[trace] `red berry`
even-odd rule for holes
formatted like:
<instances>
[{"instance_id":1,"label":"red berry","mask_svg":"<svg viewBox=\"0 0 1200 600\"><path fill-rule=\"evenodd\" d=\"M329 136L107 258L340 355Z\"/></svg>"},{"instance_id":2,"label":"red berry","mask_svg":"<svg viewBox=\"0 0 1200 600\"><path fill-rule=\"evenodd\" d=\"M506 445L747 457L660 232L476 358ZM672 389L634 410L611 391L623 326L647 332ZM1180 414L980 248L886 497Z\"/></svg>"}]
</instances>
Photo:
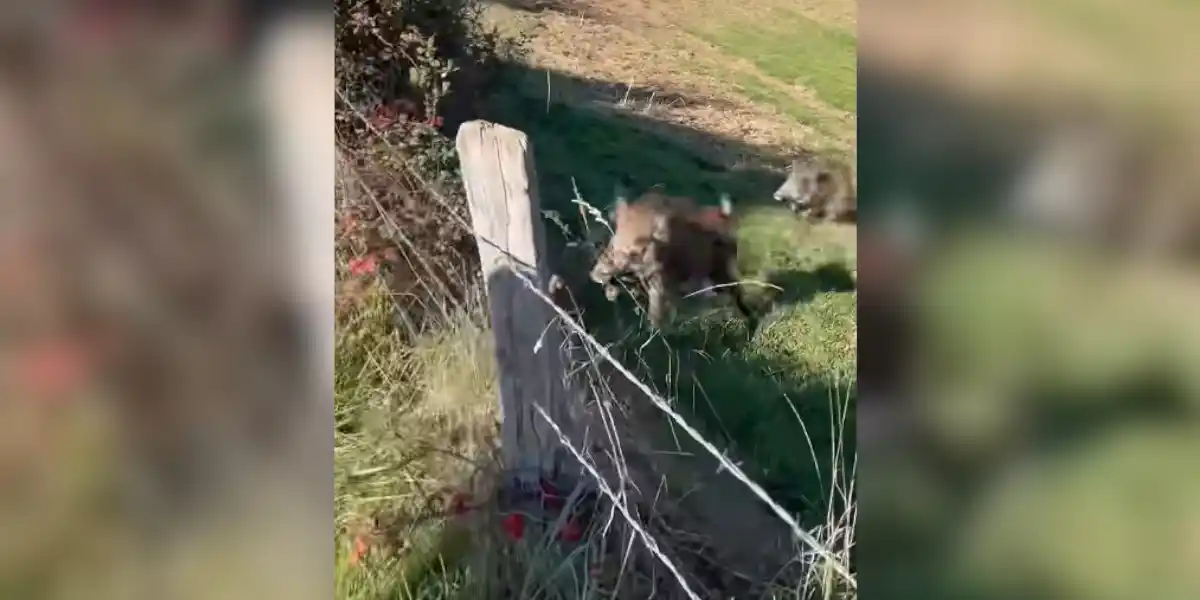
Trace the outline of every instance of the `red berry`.
<instances>
[{"instance_id":1,"label":"red berry","mask_svg":"<svg viewBox=\"0 0 1200 600\"><path fill-rule=\"evenodd\" d=\"M560 539L565 542L577 542L582 539L583 531L582 527L577 520L571 519L566 522L560 532Z\"/></svg>"},{"instance_id":2,"label":"red berry","mask_svg":"<svg viewBox=\"0 0 1200 600\"><path fill-rule=\"evenodd\" d=\"M349 563L353 566L358 565L369 552L370 547L366 538L364 535L357 535L353 540L352 549L349 558Z\"/></svg>"},{"instance_id":3,"label":"red berry","mask_svg":"<svg viewBox=\"0 0 1200 600\"><path fill-rule=\"evenodd\" d=\"M466 513L468 509L468 498L466 494L462 492L458 492L453 494L450 500L450 505L449 512L453 515L458 516Z\"/></svg>"},{"instance_id":4,"label":"red berry","mask_svg":"<svg viewBox=\"0 0 1200 600\"><path fill-rule=\"evenodd\" d=\"M525 525L523 515L514 513L504 517L502 521L502 526L511 539L516 540L522 539Z\"/></svg>"},{"instance_id":5,"label":"red berry","mask_svg":"<svg viewBox=\"0 0 1200 600\"><path fill-rule=\"evenodd\" d=\"M378 267L376 257L369 255L361 258L352 259L349 263L349 271L354 275L359 276L374 273Z\"/></svg>"}]
</instances>

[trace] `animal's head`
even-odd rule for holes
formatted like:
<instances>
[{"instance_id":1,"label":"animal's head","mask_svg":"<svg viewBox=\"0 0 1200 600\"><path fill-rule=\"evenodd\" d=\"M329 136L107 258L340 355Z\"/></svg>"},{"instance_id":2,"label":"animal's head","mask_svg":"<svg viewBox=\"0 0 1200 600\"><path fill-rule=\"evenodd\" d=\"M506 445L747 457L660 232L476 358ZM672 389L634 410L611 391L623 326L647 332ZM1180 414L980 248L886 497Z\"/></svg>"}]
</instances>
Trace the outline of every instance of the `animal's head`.
<instances>
[{"instance_id":1,"label":"animal's head","mask_svg":"<svg viewBox=\"0 0 1200 600\"><path fill-rule=\"evenodd\" d=\"M615 233L614 242L626 244L641 243L644 236L663 242L667 241L669 234L668 228L669 218L668 211L662 210L665 188L661 183L650 187L636 200L632 200L628 179L623 179L614 186L614 202L608 213L609 221Z\"/></svg>"},{"instance_id":2,"label":"animal's head","mask_svg":"<svg viewBox=\"0 0 1200 600\"><path fill-rule=\"evenodd\" d=\"M607 284L610 280L629 268L632 262L640 261L646 247L658 235L667 236L666 224L658 222L655 211L642 201L644 197L636 201L632 200L627 180L622 179L614 188L614 202L606 213L612 229L612 235L598 258L590 275L591 279L599 283Z\"/></svg>"},{"instance_id":3,"label":"animal's head","mask_svg":"<svg viewBox=\"0 0 1200 600\"><path fill-rule=\"evenodd\" d=\"M812 210L821 201L823 192L832 185L832 174L823 167L818 157L814 154L807 153L793 160L788 170L788 176L784 183L777 189L773 196L776 201L784 203L798 210Z\"/></svg>"}]
</instances>

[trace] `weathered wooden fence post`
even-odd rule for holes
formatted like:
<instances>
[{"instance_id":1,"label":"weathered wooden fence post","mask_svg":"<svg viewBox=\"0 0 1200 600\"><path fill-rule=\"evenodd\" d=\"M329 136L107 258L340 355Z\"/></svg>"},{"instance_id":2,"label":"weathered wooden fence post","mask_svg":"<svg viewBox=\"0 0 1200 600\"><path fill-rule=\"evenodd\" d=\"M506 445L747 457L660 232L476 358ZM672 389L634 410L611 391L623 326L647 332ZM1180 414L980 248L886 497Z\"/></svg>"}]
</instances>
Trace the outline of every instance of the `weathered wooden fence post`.
<instances>
[{"instance_id":1,"label":"weathered wooden fence post","mask_svg":"<svg viewBox=\"0 0 1200 600\"><path fill-rule=\"evenodd\" d=\"M564 331L556 321L556 313L526 284L526 278L545 292L550 275L546 259L545 236L540 209L536 171L528 137L520 131L484 121L471 121L460 126L456 143L488 295L499 378L501 413L501 453L506 467L524 485L535 485L541 477L557 481L575 461L561 448L559 439L534 408L539 404L574 442L578 442L583 403L568 381Z\"/></svg>"}]
</instances>

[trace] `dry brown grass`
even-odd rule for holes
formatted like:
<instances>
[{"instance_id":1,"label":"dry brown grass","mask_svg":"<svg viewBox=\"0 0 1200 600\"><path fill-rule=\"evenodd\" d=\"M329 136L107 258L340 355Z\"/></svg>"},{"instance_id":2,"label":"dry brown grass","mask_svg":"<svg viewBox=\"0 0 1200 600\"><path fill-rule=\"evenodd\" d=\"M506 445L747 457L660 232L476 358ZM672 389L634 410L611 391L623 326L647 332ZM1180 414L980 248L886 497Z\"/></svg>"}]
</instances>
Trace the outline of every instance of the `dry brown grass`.
<instances>
[{"instance_id":1,"label":"dry brown grass","mask_svg":"<svg viewBox=\"0 0 1200 600\"><path fill-rule=\"evenodd\" d=\"M701 27L715 7L691 0L674 2L649 2L645 0L617 0L613 2L580 3L561 12L523 13L493 5L490 18L510 30L532 35L530 63L539 68L565 72L595 80L623 83L629 86L655 88L713 102L670 102L638 106L659 120L757 146L782 149L828 145L849 149L854 133L852 117L828 107L802 86L778 81L762 73L750 62L722 53L719 48L689 32L690 27ZM838 134L832 137L808 123L798 122L779 109L754 97L747 87L748 81L751 89L761 86L788 98L812 113L828 129L832 123ZM826 14L843 21L852 17L847 14L837 15L832 1Z\"/></svg>"}]
</instances>

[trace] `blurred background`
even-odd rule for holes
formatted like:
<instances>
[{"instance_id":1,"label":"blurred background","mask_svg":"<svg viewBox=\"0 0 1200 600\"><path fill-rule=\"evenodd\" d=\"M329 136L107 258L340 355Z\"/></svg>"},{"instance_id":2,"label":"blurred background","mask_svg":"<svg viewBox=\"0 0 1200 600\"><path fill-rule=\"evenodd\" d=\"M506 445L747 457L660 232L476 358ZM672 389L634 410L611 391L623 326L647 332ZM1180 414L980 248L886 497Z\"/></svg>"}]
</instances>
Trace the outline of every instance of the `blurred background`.
<instances>
[{"instance_id":1,"label":"blurred background","mask_svg":"<svg viewBox=\"0 0 1200 600\"><path fill-rule=\"evenodd\" d=\"M319 597L332 588L330 539L332 258L332 20L315 3L202 0L177 2L69 2L7 5L0 11L0 186L0 476L0 596L16 598Z\"/></svg>"},{"instance_id":2,"label":"blurred background","mask_svg":"<svg viewBox=\"0 0 1200 600\"><path fill-rule=\"evenodd\" d=\"M1196 278L1197 206L1197 39L1189 33L1200 17L1200 5L1179 2L863 0L859 33L859 165L863 221L860 242L859 573L864 598L1196 598L1200 590L1200 499L1197 359L1200 355L1200 282Z\"/></svg>"}]
</instances>

